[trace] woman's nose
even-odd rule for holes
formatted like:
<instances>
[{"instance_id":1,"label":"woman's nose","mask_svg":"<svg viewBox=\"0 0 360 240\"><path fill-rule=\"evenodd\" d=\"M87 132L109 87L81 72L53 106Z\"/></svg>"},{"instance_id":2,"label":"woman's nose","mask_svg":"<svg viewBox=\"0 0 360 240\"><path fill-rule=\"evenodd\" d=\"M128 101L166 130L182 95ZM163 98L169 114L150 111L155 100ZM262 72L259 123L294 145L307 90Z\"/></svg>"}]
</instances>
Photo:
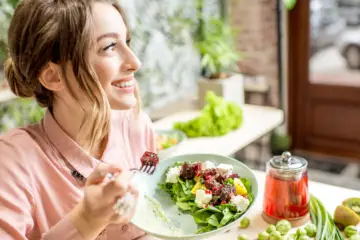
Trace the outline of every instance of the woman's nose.
<instances>
[{"instance_id":1,"label":"woman's nose","mask_svg":"<svg viewBox=\"0 0 360 240\"><path fill-rule=\"evenodd\" d=\"M124 53L122 57L123 57L123 62L121 65L121 71L128 71L135 72L140 69L141 65L141 63L140 61L131 49L127 49Z\"/></svg>"}]
</instances>

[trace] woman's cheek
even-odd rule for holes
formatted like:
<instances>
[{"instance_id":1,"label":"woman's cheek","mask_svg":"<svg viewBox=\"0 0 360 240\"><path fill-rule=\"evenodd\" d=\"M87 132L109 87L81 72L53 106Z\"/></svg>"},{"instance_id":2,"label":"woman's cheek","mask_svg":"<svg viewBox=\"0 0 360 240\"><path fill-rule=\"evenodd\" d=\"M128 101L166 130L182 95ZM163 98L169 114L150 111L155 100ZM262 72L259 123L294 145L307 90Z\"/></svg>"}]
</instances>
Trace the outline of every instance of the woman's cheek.
<instances>
[{"instance_id":1,"label":"woman's cheek","mask_svg":"<svg viewBox=\"0 0 360 240\"><path fill-rule=\"evenodd\" d=\"M103 86L109 84L110 84L111 81L115 80L118 74L118 70L114 63L114 61L105 61L101 63L97 63L94 65L94 69L98 77L100 82Z\"/></svg>"}]
</instances>

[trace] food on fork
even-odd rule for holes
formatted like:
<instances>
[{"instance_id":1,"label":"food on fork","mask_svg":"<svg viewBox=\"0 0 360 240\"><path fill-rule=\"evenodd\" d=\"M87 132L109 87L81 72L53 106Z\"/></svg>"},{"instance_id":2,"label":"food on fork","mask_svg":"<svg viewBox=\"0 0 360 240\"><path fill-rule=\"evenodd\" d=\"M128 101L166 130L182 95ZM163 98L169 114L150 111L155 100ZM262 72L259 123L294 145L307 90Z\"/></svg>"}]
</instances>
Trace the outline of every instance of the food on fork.
<instances>
[{"instance_id":1,"label":"food on fork","mask_svg":"<svg viewBox=\"0 0 360 240\"><path fill-rule=\"evenodd\" d=\"M151 153L153 152L146 151L141 158L141 164L144 165L156 166L158 164L159 160L158 155L155 153Z\"/></svg>"}]
</instances>

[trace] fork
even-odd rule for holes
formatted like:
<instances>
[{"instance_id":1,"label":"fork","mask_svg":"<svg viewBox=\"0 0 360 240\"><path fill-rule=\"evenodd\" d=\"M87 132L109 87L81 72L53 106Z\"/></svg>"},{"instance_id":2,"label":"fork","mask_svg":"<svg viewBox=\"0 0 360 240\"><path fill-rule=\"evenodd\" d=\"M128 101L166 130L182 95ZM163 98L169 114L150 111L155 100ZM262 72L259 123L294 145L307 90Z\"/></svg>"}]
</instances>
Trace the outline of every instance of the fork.
<instances>
[{"instance_id":1,"label":"fork","mask_svg":"<svg viewBox=\"0 0 360 240\"><path fill-rule=\"evenodd\" d=\"M140 172L146 173L150 175L151 175L155 172L157 164L158 164L159 160L158 155L155 153L151 153L153 152L146 151L143 155L140 160L141 161L141 165L139 169L137 168L133 168L129 169L129 171ZM110 180L114 179L115 177L113 174L109 173L107 173L105 177Z\"/></svg>"},{"instance_id":2,"label":"fork","mask_svg":"<svg viewBox=\"0 0 360 240\"><path fill-rule=\"evenodd\" d=\"M142 172L151 175L155 172L156 168L157 163L158 165L159 159L157 155L157 154L150 152L146 151L141 158L141 166L139 169L135 168L128 169L131 171L134 171L134 176L136 172ZM127 192L124 197L119 199L113 207L114 211L121 215L125 214L129 210L133 203L133 196L128 192Z\"/></svg>"},{"instance_id":3,"label":"fork","mask_svg":"<svg viewBox=\"0 0 360 240\"><path fill-rule=\"evenodd\" d=\"M141 166L139 169L135 168L131 168L130 171L134 171L143 172L148 174L151 175L155 172L157 164L158 164L159 160L158 155L155 153L151 153L153 152L146 151L141 158Z\"/></svg>"}]
</instances>

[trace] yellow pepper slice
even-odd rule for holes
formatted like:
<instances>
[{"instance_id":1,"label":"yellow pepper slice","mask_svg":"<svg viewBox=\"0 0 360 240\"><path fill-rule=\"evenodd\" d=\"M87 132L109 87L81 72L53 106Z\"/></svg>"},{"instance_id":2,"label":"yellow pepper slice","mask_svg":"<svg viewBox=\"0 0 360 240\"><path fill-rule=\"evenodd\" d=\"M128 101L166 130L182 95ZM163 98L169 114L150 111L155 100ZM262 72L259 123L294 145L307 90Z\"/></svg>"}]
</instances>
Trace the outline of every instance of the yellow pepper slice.
<instances>
[{"instance_id":1,"label":"yellow pepper slice","mask_svg":"<svg viewBox=\"0 0 360 240\"><path fill-rule=\"evenodd\" d=\"M247 193L247 191L245 187L239 178L234 178L234 183L236 191L236 195L246 195Z\"/></svg>"}]
</instances>

